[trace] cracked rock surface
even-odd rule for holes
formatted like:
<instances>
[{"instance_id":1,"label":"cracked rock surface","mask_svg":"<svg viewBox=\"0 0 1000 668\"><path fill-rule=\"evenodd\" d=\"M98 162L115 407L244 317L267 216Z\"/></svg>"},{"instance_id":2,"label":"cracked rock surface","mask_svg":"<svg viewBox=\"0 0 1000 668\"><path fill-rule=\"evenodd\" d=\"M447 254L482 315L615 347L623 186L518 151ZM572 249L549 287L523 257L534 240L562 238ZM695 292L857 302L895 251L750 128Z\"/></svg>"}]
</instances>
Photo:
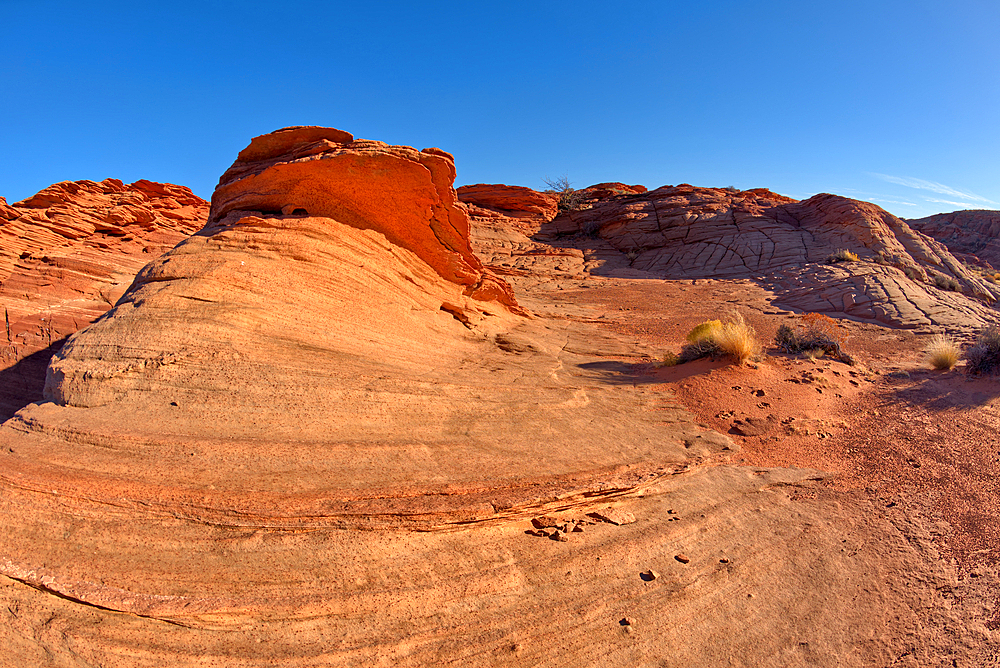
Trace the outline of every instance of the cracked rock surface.
<instances>
[{"instance_id":1,"label":"cracked rock surface","mask_svg":"<svg viewBox=\"0 0 1000 668\"><path fill-rule=\"evenodd\" d=\"M1000 289L964 265L944 244L873 204L824 193L800 202L762 189L744 191L669 185L647 192L622 184L601 184L581 191L578 209L556 213L528 210L527 204L516 213L481 198L469 198L477 248L492 268L507 275L537 274L539 269L551 277L581 278L587 276L682 279L752 279L779 294L784 305L798 310L839 314L892 326L962 328L997 322L1000 315L993 307ZM857 261L831 262L830 257L841 250L856 254Z\"/></svg>"}]
</instances>

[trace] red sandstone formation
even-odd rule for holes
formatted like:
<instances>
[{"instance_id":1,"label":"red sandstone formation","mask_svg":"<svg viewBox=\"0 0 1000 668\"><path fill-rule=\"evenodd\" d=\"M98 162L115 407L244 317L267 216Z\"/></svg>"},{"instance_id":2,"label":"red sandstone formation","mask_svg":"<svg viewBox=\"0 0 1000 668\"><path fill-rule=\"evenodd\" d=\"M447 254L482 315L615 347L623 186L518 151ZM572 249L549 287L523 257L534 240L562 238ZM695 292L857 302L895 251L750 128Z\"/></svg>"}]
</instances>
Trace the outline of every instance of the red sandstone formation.
<instances>
[{"instance_id":1,"label":"red sandstone formation","mask_svg":"<svg viewBox=\"0 0 1000 668\"><path fill-rule=\"evenodd\" d=\"M144 267L114 309L71 338L49 367L45 403L26 407L0 427L0 646L15 665L190 666L439 665L645 665L754 666L984 665L997 651L991 599L1000 580L994 567L962 572L938 553L944 529L919 515L926 489L886 489L886 475L915 467L890 453L871 477L819 483L843 432L871 433L872 404L837 421L841 405L877 386L887 402L896 389L872 371L905 339L872 324L848 323L865 344L855 368L780 356L751 367L720 368L720 361L657 369L652 363L697 320L740 302L763 332L787 321L771 292L746 280L663 280L613 244L657 236L641 229L663 209L665 192L606 184L586 190L584 206L616 212L645 198L649 205L606 224L566 227L589 209L555 215L551 196L502 186L476 186L455 200L447 154L367 142L328 128L291 128L254 139L219 183L208 225ZM763 190L739 194L680 187L668 197L691 197L690 234L703 222L734 245L731 227L768 230L754 221L778 210L772 227L802 227L834 244L895 223L836 199L796 203ZM902 228L876 243L927 259L938 249ZM468 249L473 248L514 281L522 308ZM963 394L921 377L927 404ZM761 426L729 438L706 424ZM830 217L856 215L847 231L827 230ZM809 255L801 268L815 286L821 269ZM854 439L850 456L886 448ZM925 458L929 478L951 480ZM727 266L726 254L693 268ZM824 429L819 449L812 428Z\"/></svg>"},{"instance_id":2,"label":"red sandstone formation","mask_svg":"<svg viewBox=\"0 0 1000 668\"><path fill-rule=\"evenodd\" d=\"M582 195L573 208L547 220L535 217L529 227L506 210L485 208L485 204L470 208L476 249L494 271L512 276L538 273L540 261L558 276L608 275L678 279L705 278L752 278L783 293L786 305L803 310L835 313L904 327L980 325L997 320L997 313L990 306L1000 294L1000 290L966 267L939 242L910 228L905 222L873 204L825 194L799 202L763 189L742 191L667 185L650 192L617 184L602 184L578 191ZM857 254L861 262L829 263L829 257L841 249Z\"/></svg>"},{"instance_id":3,"label":"red sandstone formation","mask_svg":"<svg viewBox=\"0 0 1000 668\"><path fill-rule=\"evenodd\" d=\"M6 327L0 370L5 382L0 383L0 420L5 420L26 403L41 399L41 377L54 349L68 335L85 326L112 307L131 282L139 268L205 224L209 205L185 187L142 180L129 185L113 178L100 182L86 181L58 183L12 206L0 199L0 307L5 309Z\"/></svg>"},{"instance_id":4,"label":"red sandstone formation","mask_svg":"<svg viewBox=\"0 0 1000 668\"><path fill-rule=\"evenodd\" d=\"M300 657L304 665L322 660L327 651L309 619L357 619L340 628L350 634L368 628L380 647L344 654L358 659L394 652L401 638L368 614L373 575L386 573L390 603L380 606L397 629L430 628L436 614L409 612L409 593L436 607L453 598L451 579L469 594L468 568L485 576L485 624L504 599L507 576L495 577L494 525L523 521L535 514L611 501L701 462L725 457L731 442L692 423L668 400L642 388L605 383L600 365L633 349L584 325L519 316L517 307L482 297L483 272L469 248L464 215L451 190L451 161L442 154L363 141L349 142L337 131L299 128L257 138L222 180L206 227L145 267L113 310L71 338L49 365L45 403L26 407L0 428L0 519L0 571L13 581L102 609L133 613L145 621L86 628L78 612L66 611L78 654L109 666L126 650L141 663L176 664L208 628L222 629L227 638L205 652L231 665ZM240 629L261 625L274 656L250 654ZM468 567L456 562L454 529L472 528ZM53 512L80 526L71 555L63 550L65 527ZM220 531L241 543L237 559L223 557ZM414 659L423 664L448 651L438 640ZM164 638L163 619L195 633ZM20 596L14 606L35 609L50 603ZM524 597L523 603L549 596L542 588ZM38 646L30 642L17 650L25 658Z\"/></svg>"},{"instance_id":5,"label":"red sandstone formation","mask_svg":"<svg viewBox=\"0 0 1000 668\"><path fill-rule=\"evenodd\" d=\"M513 218L535 218L543 220L550 220L558 213L559 194L537 192L529 188L518 186L510 186L499 184L477 184L458 187L458 198L467 205L472 205L484 210L490 210L505 214Z\"/></svg>"},{"instance_id":6,"label":"red sandstone formation","mask_svg":"<svg viewBox=\"0 0 1000 668\"><path fill-rule=\"evenodd\" d=\"M464 286L464 293L477 299L498 300L516 312L519 310L507 284L486 272L468 244L468 218L458 203L453 186L455 171L453 156L434 147L418 151L409 147L391 146L379 141L356 140L347 132L324 128L294 126L255 139L248 148L241 152L233 166L223 175L213 196L210 225L218 224L230 214L250 211L331 218L357 229L379 231L390 243L409 249L445 279Z\"/></svg>"}]
</instances>

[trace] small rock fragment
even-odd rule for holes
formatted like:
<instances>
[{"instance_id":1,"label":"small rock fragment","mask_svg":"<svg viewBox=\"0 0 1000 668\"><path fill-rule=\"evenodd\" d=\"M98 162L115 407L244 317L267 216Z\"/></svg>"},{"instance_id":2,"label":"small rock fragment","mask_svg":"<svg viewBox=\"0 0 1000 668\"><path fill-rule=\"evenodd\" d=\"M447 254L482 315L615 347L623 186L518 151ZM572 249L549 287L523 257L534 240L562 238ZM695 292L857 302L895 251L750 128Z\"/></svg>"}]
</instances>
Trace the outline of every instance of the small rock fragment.
<instances>
[{"instance_id":1,"label":"small rock fragment","mask_svg":"<svg viewBox=\"0 0 1000 668\"><path fill-rule=\"evenodd\" d=\"M640 574L641 579L648 582L656 580L660 575L655 571L650 569Z\"/></svg>"},{"instance_id":2,"label":"small rock fragment","mask_svg":"<svg viewBox=\"0 0 1000 668\"><path fill-rule=\"evenodd\" d=\"M609 508L589 514L591 516L616 525L622 525L636 522L635 516L631 512L617 508Z\"/></svg>"},{"instance_id":3,"label":"small rock fragment","mask_svg":"<svg viewBox=\"0 0 1000 668\"><path fill-rule=\"evenodd\" d=\"M765 418L748 417L744 419L738 419L734 421L730 432L743 436L759 436L767 434L771 432L777 427L779 422L777 416L770 415Z\"/></svg>"},{"instance_id":4,"label":"small rock fragment","mask_svg":"<svg viewBox=\"0 0 1000 668\"><path fill-rule=\"evenodd\" d=\"M565 523L564 521L557 518L546 516L541 516L532 519L531 522L536 529L541 529L555 527Z\"/></svg>"},{"instance_id":5,"label":"small rock fragment","mask_svg":"<svg viewBox=\"0 0 1000 668\"><path fill-rule=\"evenodd\" d=\"M683 564L687 564L690 562L690 558L684 554L678 554L674 556L675 560Z\"/></svg>"}]
</instances>

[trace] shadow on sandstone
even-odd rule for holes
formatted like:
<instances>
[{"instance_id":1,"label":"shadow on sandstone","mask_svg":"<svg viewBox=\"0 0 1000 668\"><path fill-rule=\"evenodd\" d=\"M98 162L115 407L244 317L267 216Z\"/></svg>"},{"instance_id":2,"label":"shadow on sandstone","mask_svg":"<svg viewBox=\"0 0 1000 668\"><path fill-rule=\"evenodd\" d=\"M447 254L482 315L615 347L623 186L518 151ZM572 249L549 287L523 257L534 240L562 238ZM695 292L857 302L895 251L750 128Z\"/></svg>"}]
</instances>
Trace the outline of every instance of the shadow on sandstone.
<instances>
[{"instance_id":1,"label":"shadow on sandstone","mask_svg":"<svg viewBox=\"0 0 1000 668\"><path fill-rule=\"evenodd\" d=\"M585 372L588 377L601 382L614 385L635 385L650 384L662 382L653 375L654 365L648 362L638 363L632 363L610 360L605 361L591 362L577 365L578 368Z\"/></svg>"},{"instance_id":2,"label":"shadow on sandstone","mask_svg":"<svg viewBox=\"0 0 1000 668\"><path fill-rule=\"evenodd\" d=\"M730 361L721 357L716 359L706 358L672 366L658 366L653 362L631 363L612 360L579 364L578 368L588 373L589 377L601 382L614 385L638 385L672 383L679 382L691 377L708 373L715 369L730 365Z\"/></svg>"},{"instance_id":3,"label":"shadow on sandstone","mask_svg":"<svg viewBox=\"0 0 1000 668\"><path fill-rule=\"evenodd\" d=\"M11 366L0 370L0 423L9 419L19 410L30 404L42 401L47 366L53 355L60 350L68 337L53 342L47 347L24 357Z\"/></svg>"}]
</instances>

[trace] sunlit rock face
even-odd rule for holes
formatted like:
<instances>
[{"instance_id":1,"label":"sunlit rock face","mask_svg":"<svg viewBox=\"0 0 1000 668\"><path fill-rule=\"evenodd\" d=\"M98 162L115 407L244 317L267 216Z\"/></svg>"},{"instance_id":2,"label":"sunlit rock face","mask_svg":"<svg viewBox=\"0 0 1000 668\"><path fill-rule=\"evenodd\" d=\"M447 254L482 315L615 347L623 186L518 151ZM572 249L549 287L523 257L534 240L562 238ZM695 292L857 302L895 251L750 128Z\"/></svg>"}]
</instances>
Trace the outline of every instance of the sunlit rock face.
<instances>
[{"instance_id":1,"label":"sunlit rock face","mask_svg":"<svg viewBox=\"0 0 1000 668\"><path fill-rule=\"evenodd\" d=\"M995 268L1000 267L1000 211L992 210L965 210L938 214L919 219L906 220L908 224L915 229L945 244L949 250L958 256L978 264L984 262Z\"/></svg>"}]
</instances>

